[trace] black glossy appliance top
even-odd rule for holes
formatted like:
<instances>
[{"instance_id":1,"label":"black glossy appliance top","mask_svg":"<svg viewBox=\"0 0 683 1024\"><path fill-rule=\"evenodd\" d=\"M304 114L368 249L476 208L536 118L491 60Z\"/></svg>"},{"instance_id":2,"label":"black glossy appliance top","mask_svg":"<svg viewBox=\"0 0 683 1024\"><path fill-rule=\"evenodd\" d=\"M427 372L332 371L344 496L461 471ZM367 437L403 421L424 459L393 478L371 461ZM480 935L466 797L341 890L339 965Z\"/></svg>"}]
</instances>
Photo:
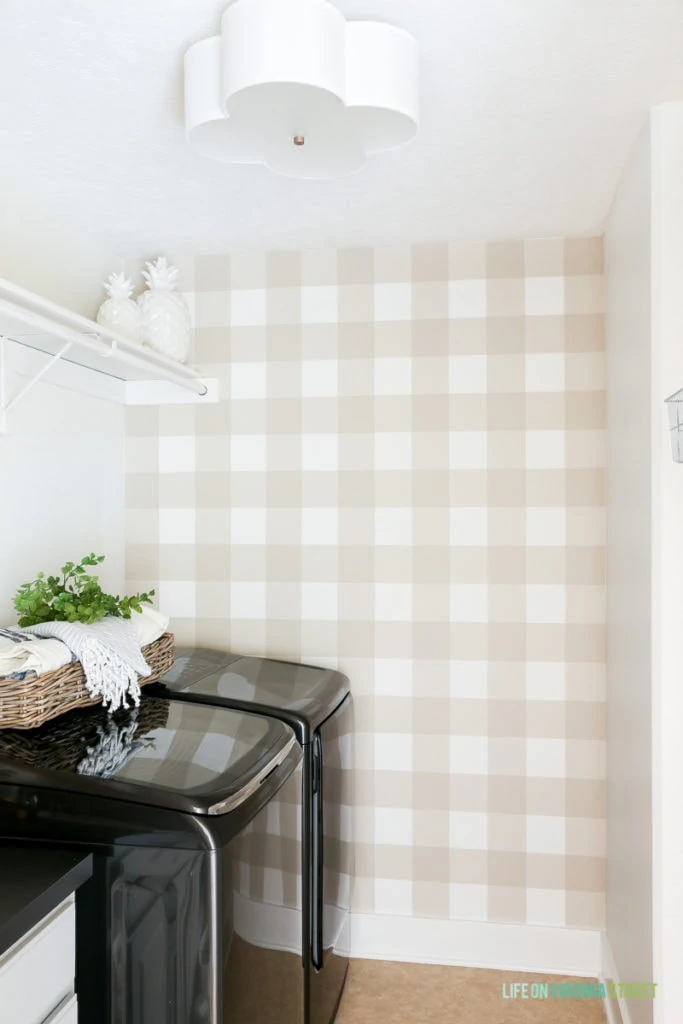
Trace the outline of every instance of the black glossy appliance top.
<instances>
[{"instance_id":1,"label":"black glossy appliance top","mask_svg":"<svg viewBox=\"0 0 683 1024\"><path fill-rule=\"evenodd\" d=\"M292 726L300 742L309 742L312 732L333 713L349 693L349 681L343 674L333 670L272 659L243 656L206 648L179 647L176 651L175 663L159 682L150 686L147 691L165 697L204 702L216 706L222 704L230 708L272 715Z\"/></svg>"},{"instance_id":2,"label":"black glossy appliance top","mask_svg":"<svg viewBox=\"0 0 683 1024\"><path fill-rule=\"evenodd\" d=\"M0 784L26 786L105 797L197 815L220 815L237 808L286 756L296 739L284 723L260 716L143 696L140 709L110 715L100 708L73 712L30 732L9 730L0 732Z\"/></svg>"}]
</instances>

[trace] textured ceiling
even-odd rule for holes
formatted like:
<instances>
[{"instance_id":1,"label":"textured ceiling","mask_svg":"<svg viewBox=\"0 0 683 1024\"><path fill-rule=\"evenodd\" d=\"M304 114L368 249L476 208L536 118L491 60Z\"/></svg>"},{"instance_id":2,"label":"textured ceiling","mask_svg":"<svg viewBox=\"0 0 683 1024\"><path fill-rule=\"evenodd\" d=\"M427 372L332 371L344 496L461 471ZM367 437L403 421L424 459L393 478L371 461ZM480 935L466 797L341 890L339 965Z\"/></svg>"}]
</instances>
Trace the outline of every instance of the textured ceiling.
<instances>
[{"instance_id":1,"label":"textured ceiling","mask_svg":"<svg viewBox=\"0 0 683 1024\"><path fill-rule=\"evenodd\" d=\"M225 0L59 0L3 0L0 10L0 273L35 286L51 263L53 278L43 289L50 293L69 275L94 288L104 267L122 257L132 262L159 250L188 261L193 253L252 247L305 247L456 238L491 238L599 232L622 168L650 104L683 98L683 2L658 0L339 0L346 16L386 19L415 33L421 52L422 120L418 139L401 151L373 156L367 168L349 179L323 183L294 181L274 176L264 168L223 166L200 158L185 144L181 117L182 55L190 43L217 31Z\"/></svg>"}]
</instances>

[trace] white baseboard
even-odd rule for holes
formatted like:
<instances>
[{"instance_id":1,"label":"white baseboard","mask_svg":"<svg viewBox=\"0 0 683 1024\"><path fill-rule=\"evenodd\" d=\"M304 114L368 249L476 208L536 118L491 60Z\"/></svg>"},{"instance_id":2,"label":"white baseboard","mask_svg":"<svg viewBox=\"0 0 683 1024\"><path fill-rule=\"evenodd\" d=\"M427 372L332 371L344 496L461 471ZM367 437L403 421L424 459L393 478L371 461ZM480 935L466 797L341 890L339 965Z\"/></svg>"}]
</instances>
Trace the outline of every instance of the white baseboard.
<instances>
[{"instance_id":1,"label":"white baseboard","mask_svg":"<svg viewBox=\"0 0 683 1024\"><path fill-rule=\"evenodd\" d=\"M621 981L607 934L602 932L602 964L600 974L600 981L605 983L609 980L617 984ZM609 1000L605 1000L605 1007L607 1019L607 1024L632 1024L630 1014L625 1000L617 995L617 1000L622 1021L617 1020L613 1011L612 1004Z\"/></svg>"},{"instance_id":2,"label":"white baseboard","mask_svg":"<svg viewBox=\"0 0 683 1024\"><path fill-rule=\"evenodd\" d=\"M445 920L353 913L351 917L350 932L351 957L450 965L525 972L596 978L601 973L602 959L601 932L594 930L453 920Z\"/></svg>"}]
</instances>

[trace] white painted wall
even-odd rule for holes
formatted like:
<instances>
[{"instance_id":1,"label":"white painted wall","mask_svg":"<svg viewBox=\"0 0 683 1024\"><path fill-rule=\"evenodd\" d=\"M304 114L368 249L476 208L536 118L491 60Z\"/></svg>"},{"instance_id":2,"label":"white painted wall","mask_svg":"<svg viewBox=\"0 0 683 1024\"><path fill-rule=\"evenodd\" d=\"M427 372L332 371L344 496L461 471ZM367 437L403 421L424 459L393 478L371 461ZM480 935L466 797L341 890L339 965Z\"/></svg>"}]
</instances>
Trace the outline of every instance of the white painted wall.
<instances>
[{"instance_id":1,"label":"white painted wall","mask_svg":"<svg viewBox=\"0 0 683 1024\"><path fill-rule=\"evenodd\" d=\"M62 227L52 223L42 209L35 225L30 217L28 225L14 210L3 217L2 245L0 249L0 277L11 281L89 318L94 318L101 303L106 297L102 284L112 272L126 271L138 292L144 288L142 276L145 261L163 254L179 269L181 288L189 290L192 286L194 271L194 254L183 248L166 247L161 250L152 245L140 256L140 245L119 246L109 240L106 244L99 236L75 237L72 228L67 234ZM40 246L27 242L34 234L40 234L43 240Z\"/></svg>"},{"instance_id":2,"label":"white painted wall","mask_svg":"<svg viewBox=\"0 0 683 1024\"><path fill-rule=\"evenodd\" d=\"M683 817L681 809L683 782L683 682L683 465L673 464L663 399L683 386L683 103L660 105L652 114L653 315L652 376L653 414L652 453L653 477L653 856L654 974L662 989L655 1005L655 1023L665 1024L681 1018L680 972L683 953Z\"/></svg>"},{"instance_id":3,"label":"white painted wall","mask_svg":"<svg viewBox=\"0 0 683 1024\"><path fill-rule=\"evenodd\" d=\"M64 562L93 550L108 555L100 576L105 584L119 593L123 585L124 479L124 411L121 405L40 382L8 416L8 434L0 437L0 625L17 621L10 601L18 585L32 577L37 571L58 569ZM11 344L8 361L11 369L19 366L21 351ZM24 383L26 378L10 373L9 394Z\"/></svg>"},{"instance_id":4,"label":"white painted wall","mask_svg":"<svg viewBox=\"0 0 683 1024\"><path fill-rule=\"evenodd\" d=\"M679 978L683 941L683 822L680 809L683 780L683 686L681 682L683 648L683 466L672 463L664 398L683 386L683 104L666 104L653 110L649 126L632 154L609 217L605 246L608 306L607 323L608 381L608 863L607 936L620 981L654 981L660 986L654 1003L632 1000L625 1008L632 1024L668 1024L680 1016Z\"/></svg>"},{"instance_id":5,"label":"white painted wall","mask_svg":"<svg viewBox=\"0 0 683 1024\"><path fill-rule=\"evenodd\" d=\"M652 852L651 845L652 777L651 707L652 699L652 560L651 357L651 151L649 126L636 146L614 202L605 236L608 439L607 478L608 600L608 686L607 709L608 733L608 863L607 932L621 981L652 980ZM633 1007L633 1024L651 1024L653 1006L645 1002Z\"/></svg>"}]
</instances>

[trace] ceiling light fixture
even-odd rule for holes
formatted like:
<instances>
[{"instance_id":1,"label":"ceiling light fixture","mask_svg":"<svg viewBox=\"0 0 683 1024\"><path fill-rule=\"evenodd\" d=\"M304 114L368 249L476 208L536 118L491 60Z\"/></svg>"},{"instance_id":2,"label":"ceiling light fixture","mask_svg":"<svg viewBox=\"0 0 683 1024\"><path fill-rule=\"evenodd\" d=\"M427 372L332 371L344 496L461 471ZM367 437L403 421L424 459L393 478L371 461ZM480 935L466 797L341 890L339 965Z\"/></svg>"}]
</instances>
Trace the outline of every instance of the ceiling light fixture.
<instances>
[{"instance_id":1,"label":"ceiling light fixture","mask_svg":"<svg viewBox=\"0 0 683 1024\"><path fill-rule=\"evenodd\" d=\"M226 163L264 164L275 172L293 177L321 179L350 174L365 165L368 153L402 146L416 134L418 118L418 59L415 39L402 29L382 22L348 21L329 0L235 0L222 15L221 34L194 44L185 55L185 121L187 141L201 154Z\"/></svg>"}]
</instances>

